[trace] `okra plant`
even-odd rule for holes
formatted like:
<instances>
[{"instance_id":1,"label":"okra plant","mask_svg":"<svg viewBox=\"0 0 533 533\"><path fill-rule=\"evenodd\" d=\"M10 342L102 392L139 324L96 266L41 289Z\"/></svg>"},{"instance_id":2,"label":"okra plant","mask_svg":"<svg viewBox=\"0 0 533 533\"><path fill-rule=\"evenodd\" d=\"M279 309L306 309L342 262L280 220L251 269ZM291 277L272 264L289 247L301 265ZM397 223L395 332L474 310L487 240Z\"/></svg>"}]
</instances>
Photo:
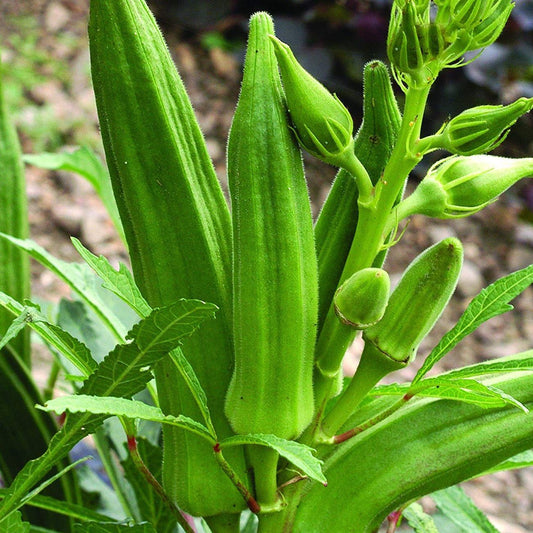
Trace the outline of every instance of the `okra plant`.
<instances>
[{"instance_id":1,"label":"okra plant","mask_svg":"<svg viewBox=\"0 0 533 533\"><path fill-rule=\"evenodd\" d=\"M108 170L84 148L70 155L28 157L35 164L64 166L79 171L94 182L129 253L132 272L123 264L117 269L73 239L82 263L62 262L28 238L19 149L2 105L0 129L0 158L2 186L0 303L3 308L0 377L10 410L3 411L0 468L6 487L0 490L0 531L153 532L377 532L382 526L392 533L404 519L418 532L435 532L438 527L415 501L430 493L447 520L447 531L496 531L456 484L490 472L532 465L533 350L427 377L428 371L481 323L512 308L509 302L533 283L533 265L495 281L474 298L455 326L434 346L411 382L381 385L382 378L409 365L453 294L461 271L463 248L458 238L443 239L415 257L391 293L386 252L400 240L408 218L415 214L442 219L465 217L487 206L514 183L533 174L533 158L511 159L486 154L500 144L515 121L533 107L533 99L522 98L508 106L481 106L461 112L428 137L420 134L428 95L442 69L461 67L497 39L513 8L511 0L393 0L388 39L389 70L403 93L403 106L398 105L387 65L376 58L364 67L364 106L360 130L341 101L302 68L288 46L276 38L273 20L263 11L252 16L241 91L227 145L229 206L218 182L189 99L158 28L143 0L91 0L89 28L91 69ZM69 456L71 449L90 433L114 492L115 508L103 499L96 510L81 502L84 476ZM55 317L28 299L27 253L69 283L75 299L61 303ZM70 395L41 394L30 380L28 327L42 338L54 356L50 390L59 371L69 377ZM313 225L301 150L340 168L330 192ZM427 153L439 150L443 156L408 196L405 192L409 174ZM342 376L341 360L358 334L365 345L354 377ZM11 428L18 415L27 437ZM51 413L60 415L57 428Z\"/></svg>"}]
</instances>

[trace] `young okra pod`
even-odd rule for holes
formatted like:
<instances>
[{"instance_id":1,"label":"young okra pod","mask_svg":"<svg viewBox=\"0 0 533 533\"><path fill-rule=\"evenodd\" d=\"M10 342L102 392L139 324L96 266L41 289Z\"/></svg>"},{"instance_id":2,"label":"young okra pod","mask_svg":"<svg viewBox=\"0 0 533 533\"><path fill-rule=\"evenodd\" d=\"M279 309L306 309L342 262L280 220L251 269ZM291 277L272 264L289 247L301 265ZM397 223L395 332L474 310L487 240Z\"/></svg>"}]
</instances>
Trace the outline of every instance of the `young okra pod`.
<instances>
[{"instance_id":1,"label":"young okra pod","mask_svg":"<svg viewBox=\"0 0 533 533\"><path fill-rule=\"evenodd\" d=\"M235 369L226 400L226 413L235 431L239 433L270 433L289 439L298 436L311 420L313 408L312 370L317 315L317 268L309 199L304 178L301 154L289 125L273 45L269 35L273 33L273 22L264 12L252 16L242 87L228 142L228 177L232 209L234 246L233 253L233 327L235 347Z\"/></svg>"},{"instance_id":2,"label":"young okra pod","mask_svg":"<svg viewBox=\"0 0 533 533\"><path fill-rule=\"evenodd\" d=\"M461 242L455 238L448 238L432 246L419 255L409 266L403 275L398 285L392 293L383 318L376 324L366 329L363 335L366 343L370 343L392 360L402 363L407 363L413 359L419 344L429 332L443 311L456 287L462 264L463 252Z\"/></svg>"},{"instance_id":3,"label":"young okra pod","mask_svg":"<svg viewBox=\"0 0 533 533\"><path fill-rule=\"evenodd\" d=\"M363 332L365 346L356 372L347 388L322 422L322 433L329 437L335 434L355 411L361 401L368 393L384 376L409 364L414 358L419 344L429 332L442 313L455 289L459 276L462 263L463 252L461 242L455 238L448 238L434 245L423 252L410 264L389 299L388 305L381 320Z\"/></svg>"}]
</instances>

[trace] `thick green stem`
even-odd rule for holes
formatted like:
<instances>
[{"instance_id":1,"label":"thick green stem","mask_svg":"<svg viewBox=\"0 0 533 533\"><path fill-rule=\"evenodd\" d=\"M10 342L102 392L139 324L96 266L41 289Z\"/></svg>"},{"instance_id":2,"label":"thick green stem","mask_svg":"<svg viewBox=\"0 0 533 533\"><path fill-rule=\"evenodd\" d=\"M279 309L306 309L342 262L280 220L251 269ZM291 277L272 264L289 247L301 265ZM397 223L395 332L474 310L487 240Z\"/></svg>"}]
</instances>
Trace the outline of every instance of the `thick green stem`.
<instances>
[{"instance_id":1,"label":"thick green stem","mask_svg":"<svg viewBox=\"0 0 533 533\"><path fill-rule=\"evenodd\" d=\"M355 411L361 401L376 384L386 375L404 366L381 353L372 343L367 343L364 348L358 368L349 385L340 397L334 406L325 418L322 423L321 429L325 436L330 437L334 435L344 424Z\"/></svg>"},{"instance_id":2,"label":"thick green stem","mask_svg":"<svg viewBox=\"0 0 533 533\"><path fill-rule=\"evenodd\" d=\"M376 256L380 251L390 231L388 223L391 212L409 174L421 157L416 151L416 144L419 138L422 118L430 86L422 88L411 88L407 90L403 117L396 145L386 166L383 175L376 185L374 198L371 204L359 201L359 217L357 227L339 284L361 269L372 266ZM355 337L356 331L343 325L338 319L331 304L323 328L317 343L315 381L315 405L319 407L324 404L332 387L323 382L330 382L336 376L347 348Z\"/></svg>"},{"instance_id":3,"label":"thick green stem","mask_svg":"<svg viewBox=\"0 0 533 533\"><path fill-rule=\"evenodd\" d=\"M250 445L247 450L249 460L254 472L254 482L256 499L260 502L261 507L274 505L278 501L277 482L277 472L279 456L277 452L270 448L262 446Z\"/></svg>"}]
</instances>

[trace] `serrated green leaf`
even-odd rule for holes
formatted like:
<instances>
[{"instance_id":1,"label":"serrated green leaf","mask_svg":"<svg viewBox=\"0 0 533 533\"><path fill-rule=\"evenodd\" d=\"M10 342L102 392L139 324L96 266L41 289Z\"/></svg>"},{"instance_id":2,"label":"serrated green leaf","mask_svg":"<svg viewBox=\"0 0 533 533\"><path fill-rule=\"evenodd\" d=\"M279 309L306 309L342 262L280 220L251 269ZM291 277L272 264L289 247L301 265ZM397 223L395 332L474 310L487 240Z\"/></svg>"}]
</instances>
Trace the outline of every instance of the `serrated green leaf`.
<instances>
[{"instance_id":1,"label":"serrated green leaf","mask_svg":"<svg viewBox=\"0 0 533 533\"><path fill-rule=\"evenodd\" d=\"M214 445L216 440L203 425L184 415L175 416L169 415L164 415L160 408L146 404L142 402L119 397L101 396L93 396L81 394L60 397L47 401L44 406L37 406L46 411L53 411L59 414L66 412L77 413L90 413L96 415L103 415L124 417L132 419L148 420L176 426L195 433L206 439Z\"/></svg>"},{"instance_id":2,"label":"serrated green leaf","mask_svg":"<svg viewBox=\"0 0 533 533\"><path fill-rule=\"evenodd\" d=\"M513 308L509 303L533 282L533 264L498 280L482 290L471 302L457 323L440 341L434 348L425 361L413 380L413 384L419 382L426 373L445 355L451 350L465 337L477 328L480 324Z\"/></svg>"},{"instance_id":3,"label":"serrated green leaf","mask_svg":"<svg viewBox=\"0 0 533 533\"><path fill-rule=\"evenodd\" d=\"M0 522L0 533L28 533L30 530L30 523L22 521L21 512L16 511Z\"/></svg>"},{"instance_id":4,"label":"serrated green leaf","mask_svg":"<svg viewBox=\"0 0 533 533\"><path fill-rule=\"evenodd\" d=\"M212 421L207 401L207 396L199 381L194 370L188 361L180 348L171 351L169 355L171 359L175 364L180 374L185 381L190 391L193 396L205 422L210 432L214 437L216 434Z\"/></svg>"},{"instance_id":5,"label":"serrated green leaf","mask_svg":"<svg viewBox=\"0 0 533 533\"><path fill-rule=\"evenodd\" d=\"M439 533L434 521L431 516L425 513L421 505L417 503L413 503L404 510L402 514L407 520L409 524L414 529L415 533Z\"/></svg>"},{"instance_id":6,"label":"serrated green leaf","mask_svg":"<svg viewBox=\"0 0 533 533\"><path fill-rule=\"evenodd\" d=\"M155 491L152 486L146 484L146 478L142 475L129 454L124 461L120 461L126 477L134 490L141 518L152 524L156 529L158 533L174 533L176 525L176 519L161 498ZM137 438L137 444L139 453L144 463L155 478L161 483L162 457L162 452L160 446L155 446L145 439Z\"/></svg>"},{"instance_id":7,"label":"serrated green leaf","mask_svg":"<svg viewBox=\"0 0 533 533\"><path fill-rule=\"evenodd\" d=\"M142 317L146 316L150 313L151 308L142 295L133 278L132 274L124 264L120 263L118 271L112 267L108 260L103 256L97 256L93 254L83 246L79 240L75 238L71 238L73 245L81 256L87 263L104 282L104 286L114 293L126 303Z\"/></svg>"},{"instance_id":8,"label":"serrated green leaf","mask_svg":"<svg viewBox=\"0 0 533 533\"><path fill-rule=\"evenodd\" d=\"M443 398L460 401L477 405L483 408L491 408L502 407L509 404L519 408L526 413L530 412L523 404L514 398L495 387L481 383L471 379L450 378L447 374L424 380L409 389L410 394L426 397Z\"/></svg>"},{"instance_id":9,"label":"serrated green leaf","mask_svg":"<svg viewBox=\"0 0 533 533\"><path fill-rule=\"evenodd\" d=\"M93 523L83 524L75 524L74 529L74 533L121 533L125 532L130 533L158 533L151 524L147 523L136 524L131 526L126 524L97 522Z\"/></svg>"},{"instance_id":10,"label":"serrated green leaf","mask_svg":"<svg viewBox=\"0 0 533 533\"><path fill-rule=\"evenodd\" d=\"M313 449L301 443L280 438L274 435L266 434L249 434L245 435L236 435L223 440L219 445L223 449L231 446L244 445L259 445L269 447L273 449L299 469L310 478L320 482L325 485L327 481L322 471L322 467L323 461L315 457Z\"/></svg>"},{"instance_id":11,"label":"serrated green leaf","mask_svg":"<svg viewBox=\"0 0 533 533\"><path fill-rule=\"evenodd\" d=\"M127 336L133 341L129 344L117 345L98 366L85 382L80 392L82 394L105 396L130 397L143 390L152 376L150 368L176 346L182 338L191 334L203 320L213 316L214 306L197 300L180 300L174 304L154 310L148 317L134 326ZM52 439L47 451L40 457L27 463L10 486L10 494L0 504L0 520L19 507L21 500L31 487L43 477L57 461L64 457L76 442L97 428L105 419L107 415L83 413L85 414L68 414L63 427Z\"/></svg>"},{"instance_id":12,"label":"serrated green leaf","mask_svg":"<svg viewBox=\"0 0 533 533\"><path fill-rule=\"evenodd\" d=\"M459 526L464 533L499 533L499 531L494 527L483 513L466 494L462 488L458 486L453 486L446 489L432 493L431 496L442 513L458 526Z\"/></svg>"},{"instance_id":13,"label":"serrated green leaf","mask_svg":"<svg viewBox=\"0 0 533 533\"><path fill-rule=\"evenodd\" d=\"M31 320L31 311L24 308L23 312L17 317L13 321L3 336L0 341L0 349L2 349L24 329L27 323L27 322Z\"/></svg>"},{"instance_id":14,"label":"serrated green leaf","mask_svg":"<svg viewBox=\"0 0 533 533\"><path fill-rule=\"evenodd\" d=\"M103 300L95 289L96 285L101 283L99 278L95 275L88 266L84 264L72 263L57 259L36 243L30 239L18 239L0 232L0 238L4 239L9 241L20 249L26 251L33 258L60 278L91 307L96 314L102 321L113 333L118 341L123 341L126 329L122 322Z\"/></svg>"},{"instance_id":15,"label":"serrated green leaf","mask_svg":"<svg viewBox=\"0 0 533 533\"><path fill-rule=\"evenodd\" d=\"M27 154L22 157L24 162L41 168L53 170L63 170L76 173L88 180L93 186L100 198L112 220L115 227L123 242L126 242L123 229L118 212L111 185L109 173L96 154L83 145L73 152L31 154Z\"/></svg>"},{"instance_id":16,"label":"serrated green leaf","mask_svg":"<svg viewBox=\"0 0 533 533\"><path fill-rule=\"evenodd\" d=\"M24 306L3 292L0 292L0 305L15 315L20 316L26 312L26 324L38 333L41 338L62 354L85 376L90 375L97 365L86 346L72 336L61 328L48 322L46 318L40 313L36 307Z\"/></svg>"},{"instance_id":17,"label":"serrated green leaf","mask_svg":"<svg viewBox=\"0 0 533 533\"><path fill-rule=\"evenodd\" d=\"M446 375L455 378L464 378L499 373L521 371L533 371L533 350L519 354L524 357L517 358L513 358L502 360L493 360L453 370L447 372Z\"/></svg>"}]
</instances>

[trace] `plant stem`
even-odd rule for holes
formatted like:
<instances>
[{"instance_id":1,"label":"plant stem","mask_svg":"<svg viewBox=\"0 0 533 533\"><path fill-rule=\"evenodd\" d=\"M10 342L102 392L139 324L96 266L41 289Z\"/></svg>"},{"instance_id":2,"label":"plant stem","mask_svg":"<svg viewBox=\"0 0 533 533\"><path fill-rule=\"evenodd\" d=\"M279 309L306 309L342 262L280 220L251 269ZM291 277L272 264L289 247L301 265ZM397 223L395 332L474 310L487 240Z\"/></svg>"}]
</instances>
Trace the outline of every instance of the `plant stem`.
<instances>
[{"instance_id":1,"label":"plant stem","mask_svg":"<svg viewBox=\"0 0 533 533\"><path fill-rule=\"evenodd\" d=\"M257 501L247 487L240 479L237 474L229 464L224 457L219 442L213 448L215 458L221 468L235 486L245 501L249 509L256 514L260 512L261 508Z\"/></svg>"},{"instance_id":2,"label":"plant stem","mask_svg":"<svg viewBox=\"0 0 533 533\"><path fill-rule=\"evenodd\" d=\"M337 435L332 439L335 444L340 444L370 428L389 417L395 412L405 405L413 396L406 394L399 400L392 405L387 409L362 424L351 429L339 435Z\"/></svg>"},{"instance_id":3,"label":"plant stem","mask_svg":"<svg viewBox=\"0 0 533 533\"><path fill-rule=\"evenodd\" d=\"M274 450L265 446L250 445L247 449L248 458L254 472L254 482L256 498L262 505L271 506L275 504L278 500L277 483L277 473L279 454Z\"/></svg>"},{"instance_id":4,"label":"plant stem","mask_svg":"<svg viewBox=\"0 0 533 533\"><path fill-rule=\"evenodd\" d=\"M417 141L420 135L421 122L430 86L420 88L412 87L407 90L403 117L396 144L382 176L376 185L374 199L370 205L359 201L359 219L350 250L340 279L339 285L356 272L372 265L390 230L387 226L389 216L409 174L421 157L415 150ZM355 337L357 331L345 326L339 321L331 305L326 317L316 348L315 395L315 404L319 409L327 400L332 387L327 385L337 374L347 348Z\"/></svg>"},{"instance_id":5,"label":"plant stem","mask_svg":"<svg viewBox=\"0 0 533 533\"><path fill-rule=\"evenodd\" d=\"M139 471L174 515L177 521L186 533L195 533L194 531L179 509L166 493L161 485L146 466L139 453L135 436L129 434L127 438L128 444L128 449L133 462Z\"/></svg>"},{"instance_id":6,"label":"plant stem","mask_svg":"<svg viewBox=\"0 0 533 533\"><path fill-rule=\"evenodd\" d=\"M321 430L328 437L333 436L351 416L361 401L376 384L386 375L404 366L381 353L372 343L366 343L359 365L356 372L347 388L342 394L334 406L322 422Z\"/></svg>"}]
</instances>

